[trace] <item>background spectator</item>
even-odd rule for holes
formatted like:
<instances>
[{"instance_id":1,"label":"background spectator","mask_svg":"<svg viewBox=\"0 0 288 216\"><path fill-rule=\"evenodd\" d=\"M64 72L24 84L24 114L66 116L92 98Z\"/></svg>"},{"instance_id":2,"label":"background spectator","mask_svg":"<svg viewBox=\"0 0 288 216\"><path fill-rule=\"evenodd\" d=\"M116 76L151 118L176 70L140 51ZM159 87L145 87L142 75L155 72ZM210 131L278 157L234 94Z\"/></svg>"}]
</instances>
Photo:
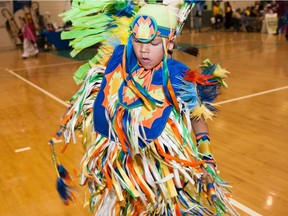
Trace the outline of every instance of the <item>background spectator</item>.
<instances>
[{"instance_id":1,"label":"background spectator","mask_svg":"<svg viewBox=\"0 0 288 216\"><path fill-rule=\"evenodd\" d=\"M225 2L225 25L224 23L225 29L230 29L230 28L232 25L232 13L233 15L232 6L231 7L230 2Z\"/></svg>"}]
</instances>

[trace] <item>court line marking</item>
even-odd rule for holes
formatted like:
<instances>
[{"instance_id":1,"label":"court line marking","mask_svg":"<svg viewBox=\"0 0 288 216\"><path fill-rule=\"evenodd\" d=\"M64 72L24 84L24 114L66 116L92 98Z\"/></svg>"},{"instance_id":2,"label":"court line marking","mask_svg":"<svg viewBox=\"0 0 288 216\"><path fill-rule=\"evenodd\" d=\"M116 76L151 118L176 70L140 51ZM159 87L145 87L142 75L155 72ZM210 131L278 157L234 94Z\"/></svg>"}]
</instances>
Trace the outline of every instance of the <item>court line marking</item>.
<instances>
[{"instance_id":1,"label":"court line marking","mask_svg":"<svg viewBox=\"0 0 288 216\"><path fill-rule=\"evenodd\" d=\"M6 67L6 71L15 76L29 85L30 85L48 96L67 107L69 105L62 100L45 90L19 75L13 71L7 68ZM245 96L216 103L215 102L216 105L223 104L240 100L246 99L252 97L269 93L281 90L288 88L288 86L283 86L285 87L282 87L270 90L257 93ZM230 199L232 204L233 205L237 208L251 215L252 216L261 216L261 215L249 208L233 199ZM31 147L26 147L29 148Z\"/></svg>"},{"instance_id":2,"label":"court line marking","mask_svg":"<svg viewBox=\"0 0 288 216\"><path fill-rule=\"evenodd\" d=\"M213 104L218 105L232 102L241 100L250 98L255 97L261 95L267 94L273 92L282 90L287 89L288 89L288 86L284 86L282 87L281 87L269 90L256 93L244 96L239 97L232 99L227 100L220 102L215 103Z\"/></svg>"},{"instance_id":3,"label":"court line marking","mask_svg":"<svg viewBox=\"0 0 288 216\"><path fill-rule=\"evenodd\" d=\"M55 140L54 143L62 143L64 141L61 139L57 140ZM50 144L49 143L49 145L50 145Z\"/></svg>"},{"instance_id":4,"label":"court line marking","mask_svg":"<svg viewBox=\"0 0 288 216\"><path fill-rule=\"evenodd\" d=\"M31 86L35 88L41 92L55 100L60 103L67 107L70 106L67 103L50 93L44 89L36 85L30 81L24 78L13 71L7 68L6 67L6 71L7 71L14 76Z\"/></svg>"},{"instance_id":5,"label":"court line marking","mask_svg":"<svg viewBox=\"0 0 288 216\"><path fill-rule=\"evenodd\" d=\"M244 40L242 41L234 41L226 43L218 43L212 44L214 43L209 44L210 46L211 47L215 47L222 46L226 45L224 46L229 45L233 45L238 44L243 42L247 43L248 42L255 42L251 40ZM259 42L258 40L257 42Z\"/></svg>"},{"instance_id":6,"label":"court line marking","mask_svg":"<svg viewBox=\"0 0 288 216\"><path fill-rule=\"evenodd\" d=\"M262 215L258 213L244 205L231 198L228 200L230 201L232 205L248 214L251 216L262 216Z\"/></svg>"},{"instance_id":7,"label":"court line marking","mask_svg":"<svg viewBox=\"0 0 288 216\"><path fill-rule=\"evenodd\" d=\"M15 153L17 153L25 151L31 150L31 147L27 147L23 148L17 149L16 148Z\"/></svg>"},{"instance_id":8,"label":"court line marking","mask_svg":"<svg viewBox=\"0 0 288 216\"><path fill-rule=\"evenodd\" d=\"M71 62L67 62L55 64L44 65L32 67L18 68L13 69L13 71L18 71L27 70L34 69L43 68L52 67L66 65L72 64L81 63L80 61L73 61ZM82 63L83 65L83 62Z\"/></svg>"},{"instance_id":9,"label":"court line marking","mask_svg":"<svg viewBox=\"0 0 288 216\"><path fill-rule=\"evenodd\" d=\"M243 42L248 43L259 43L267 45L267 44L272 45L285 43L285 41L281 42L283 41L267 41L251 40L245 40L241 41L234 41L226 43L218 43L212 44L214 43L209 44L210 47L214 47L215 45L215 47L220 46L232 45L239 44Z\"/></svg>"}]
</instances>

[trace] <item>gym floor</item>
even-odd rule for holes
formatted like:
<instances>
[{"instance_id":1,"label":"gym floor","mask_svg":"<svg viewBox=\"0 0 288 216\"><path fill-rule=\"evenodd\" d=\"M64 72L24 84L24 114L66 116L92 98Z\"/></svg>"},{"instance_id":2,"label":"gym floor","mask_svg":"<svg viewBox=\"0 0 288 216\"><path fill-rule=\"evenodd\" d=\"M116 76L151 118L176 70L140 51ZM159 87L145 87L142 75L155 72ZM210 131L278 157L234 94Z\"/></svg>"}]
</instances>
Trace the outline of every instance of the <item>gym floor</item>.
<instances>
[{"instance_id":1,"label":"gym floor","mask_svg":"<svg viewBox=\"0 0 288 216\"><path fill-rule=\"evenodd\" d=\"M212 62L220 64L231 73L227 79L228 89L222 89L216 103L220 110L214 120L208 122L214 153L220 172L221 177L232 185L232 203L241 215L261 215L277 216L288 215L288 184L288 168L287 163L288 153L285 149L288 143L288 44L283 35L276 36L268 34L254 33L213 32L191 33L187 30L176 40L179 46L194 46L199 48L199 56L195 57L181 51L174 51L174 57L194 69L205 59L209 58ZM7 216L40 216L72 216L91 215L87 207L83 208L85 188L79 187L75 178L75 188L76 201L69 206L63 205L55 189L56 176L51 157L48 141L57 130L59 126L59 121L67 106L66 102L70 99L80 86L76 85L72 78L73 74L83 62L59 55L55 52L41 52L37 58L33 57L25 60L21 59L21 49L0 51L0 76L1 80L0 91L1 100L0 111L0 141L1 145L0 160L0 216ZM59 157L68 170L79 172L79 162L83 153L81 143L70 145L64 154L59 153ZM55 145L58 152L65 146L60 142Z\"/></svg>"}]
</instances>

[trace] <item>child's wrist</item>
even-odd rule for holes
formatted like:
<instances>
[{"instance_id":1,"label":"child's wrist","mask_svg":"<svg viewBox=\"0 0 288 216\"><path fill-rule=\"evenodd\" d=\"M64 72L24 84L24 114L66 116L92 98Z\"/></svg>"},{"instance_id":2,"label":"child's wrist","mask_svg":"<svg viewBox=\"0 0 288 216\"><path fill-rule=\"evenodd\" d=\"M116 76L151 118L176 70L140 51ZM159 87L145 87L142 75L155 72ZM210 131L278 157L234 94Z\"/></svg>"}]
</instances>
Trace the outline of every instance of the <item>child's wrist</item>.
<instances>
[{"instance_id":1,"label":"child's wrist","mask_svg":"<svg viewBox=\"0 0 288 216\"><path fill-rule=\"evenodd\" d=\"M216 161L214 159L212 155L208 155L208 156L205 155L201 157L202 159L203 160L204 160L206 165L212 165L214 168L215 169L217 165L216 166Z\"/></svg>"}]
</instances>

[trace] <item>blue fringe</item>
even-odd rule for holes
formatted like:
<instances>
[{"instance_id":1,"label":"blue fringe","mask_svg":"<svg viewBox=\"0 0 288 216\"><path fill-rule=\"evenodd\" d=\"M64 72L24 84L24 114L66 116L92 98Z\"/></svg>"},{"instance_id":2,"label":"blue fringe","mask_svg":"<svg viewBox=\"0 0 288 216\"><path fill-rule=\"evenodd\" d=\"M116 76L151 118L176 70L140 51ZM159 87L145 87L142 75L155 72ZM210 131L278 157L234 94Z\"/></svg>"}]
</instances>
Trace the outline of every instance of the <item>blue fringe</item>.
<instances>
[{"instance_id":1,"label":"blue fringe","mask_svg":"<svg viewBox=\"0 0 288 216\"><path fill-rule=\"evenodd\" d=\"M184 80L181 79L182 83L182 84L174 86L178 88L179 92L178 96L184 101L189 110L194 110L198 103L197 100L197 93L194 84L191 82Z\"/></svg>"}]
</instances>

